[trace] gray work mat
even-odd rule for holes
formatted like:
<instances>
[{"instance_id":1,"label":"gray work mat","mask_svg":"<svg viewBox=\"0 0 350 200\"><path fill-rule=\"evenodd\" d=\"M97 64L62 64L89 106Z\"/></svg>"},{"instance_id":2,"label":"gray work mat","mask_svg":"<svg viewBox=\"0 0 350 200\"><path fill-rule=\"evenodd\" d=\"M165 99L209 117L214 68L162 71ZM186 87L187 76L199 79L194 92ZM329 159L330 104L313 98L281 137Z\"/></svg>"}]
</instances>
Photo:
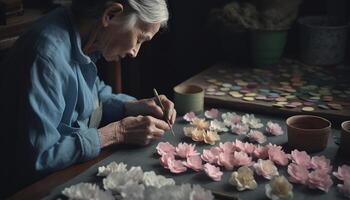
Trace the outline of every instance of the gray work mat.
<instances>
[{"instance_id":1,"label":"gray work mat","mask_svg":"<svg viewBox=\"0 0 350 200\"><path fill-rule=\"evenodd\" d=\"M167 141L175 146L180 142L186 142L190 143L191 141L183 135L183 127L189 124L179 117L174 125L175 137L169 132L159 141L155 141L146 147L138 147L134 148L126 147L118 147L113 154L96 164L72 179L52 190L50 194L44 199L55 199L59 198L62 190L67 187L82 182L97 182L101 183L101 179L96 176L99 167L106 165L113 161L118 163L123 162L127 164L128 168L132 166L141 166L144 171L154 171L158 174L173 178L177 184L187 183L198 184L205 188L217 191L229 193L237 196L241 199L267 199L265 193L265 185L268 181L259 176L255 175L256 180L258 184L258 188L252 191L247 191L239 192L227 182L232 172L225 171L221 181L217 182L212 181L204 172L195 172L189 169L185 172L181 174L173 174L161 166L159 161L159 157L156 153L156 147L158 143ZM313 190L309 189L305 186L293 184L294 195L294 199L303 200L311 200L334 199L343 198L337 190L336 184L339 183L333 175L332 177L334 184L328 193L317 190ZM329 139L327 148L323 151L313 155L323 155L332 160L333 170L336 170L338 165L349 164L350 160L337 155L338 145L334 143L334 138L339 137L339 130L332 129L332 133ZM287 137L285 119L260 115L256 115L257 118L260 118L265 126L267 121L271 120L280 124L285 132L283 136L267 136L268 142L281 145L285 151L289 152L287 143ZM220 134L221 142L229 141L233 141L237 138L244 138L244 136L239 136L229 133ZM200 152L205 148L209 148L212 146L196 142L196 149ZM287 176L286 171L286 167L278 167L280 174ZM221 110L221 112L227 112L227 110ZM241 115L242 113L236 112Z\"/></svg>"}]
</instances>

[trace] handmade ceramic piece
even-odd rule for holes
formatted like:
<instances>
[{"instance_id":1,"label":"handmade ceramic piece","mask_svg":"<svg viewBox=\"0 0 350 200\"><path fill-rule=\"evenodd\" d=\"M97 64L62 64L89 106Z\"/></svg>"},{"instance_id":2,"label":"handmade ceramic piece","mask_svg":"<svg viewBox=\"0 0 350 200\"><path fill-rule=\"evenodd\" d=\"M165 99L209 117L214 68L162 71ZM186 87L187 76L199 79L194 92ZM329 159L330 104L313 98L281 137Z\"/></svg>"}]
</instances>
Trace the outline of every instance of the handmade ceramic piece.
<instances>
[{"instance_id":1,"label":"handmade ceramic piece","mask_svg":"<svg viewBox=\"0 0 350 200\"><path fill-rule=\"evenodd\" d=\"M288 118L286 122L288 131L288 144L293 148L300 150L304 150L308 152L315 152L320 151L326 148L331 128L331 122L321 117L309 115L296 115Z\"/></svg>"}]
</instances>

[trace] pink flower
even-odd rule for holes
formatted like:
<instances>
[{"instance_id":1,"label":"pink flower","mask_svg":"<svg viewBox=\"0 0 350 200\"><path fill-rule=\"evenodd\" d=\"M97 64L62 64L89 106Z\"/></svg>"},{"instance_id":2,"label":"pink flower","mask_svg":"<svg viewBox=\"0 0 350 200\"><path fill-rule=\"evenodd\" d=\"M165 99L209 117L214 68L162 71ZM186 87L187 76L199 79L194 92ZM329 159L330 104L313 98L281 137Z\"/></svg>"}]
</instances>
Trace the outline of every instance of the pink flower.
<instances>
[{"instance_id":1,"label":"pink flower","mask_svg":"<svg viewBox=\"0 0 350 200\"><path fill-rule=\"evenodd\" d=\"M252 159L252 158L248 156L245 152L239 152L235 151L233 157L234 157L234 161L233 161L236 166L251 166L253 164Z\"/></svg>"},{"instance_id":2,"label":"pink flower","mask_svg":"<svg viewBox=\"0 0 350 200\"><path fill-rule=\"evenodd\" d=\"M203 151L203 154L201 156L202 159L207 162L213 164L217 163L219 156L220 153L222 152L220 148L218 147L213 147L209 150L204 149Z\"/></svg>"},{"instance_id":3,"label":"pink flower","mask_svg":"<svg viewBox=\"0 0 350 200\"><path fill-rule=\"evenodd\" d=\"M161 156L160 159L160 163L164 168L169 169L169 164L168 164L170 160L174 160L175 158L176 157L172 154L165 154Z\"/></svg>"},{"instance_id":4,"label":"pink flower","mask_svg":"<svg viewBox=\"0 0 350 200\"><path fill-rule=\"evenodd\" d=\"M254 153L255 157L257 157L259 159L265 159L269 157L268 153L268 149L270 149L266 146L261 146L259 145L255 148Z\"/></svg>"},{"instance_id":5,"label":"pink flower","mask_svg":"<svg viewBox=\"0 0 350 200\"><path fill-rule=\"evenodd\" d=\"M255 130L250 130L249 134L248 132L248 137L251 142L256 142L260 144L261 144L266 142L266 138L264 134L262 132Z\"/></svg>"},{"instance_id":6,"label":"pink flower","mask_svg":"<svg viewBox=\"0 0 350 200\"><path fill-rule=\"evenodd\" d=\"M226 170L233 170L234 166L234 158L232 154L233 153L227 152L223 152L219 154L219 158L217 162L218 165L225 167Z\"/></svg>"},{"instance_id":7,"label":"pink flower","mask_svg":"<svg viewBox=\"0 0 350 200\"><path fill-rule=\"evenodd\" d=\"M168 142L160 142L159 144L158 142L157 148L156 146L157 152L158 154L162 156L162 155L169 154L175 154L175 147Z\"/></svg>"},{"instance_id":8,"label":"pink flower","mask_svg":"<svg viewBox=\"0 0 350 200\"><path fill-rule=\"evenodd\" d=\"M220 168L219 167L215 167L215 166L208 163L207 162L204 166L204 170L207 175L215 181L220 181L223 174L220 170Z\"/></svg>"},{"instance_id":9,"label":"pink flower","mask_svg":"<svg viewBox=\"0 0 350 200\"><path fill-rule=\"evenodd\" d=\"M309 178L307 183L308 187L313 189L316 188L325 192L328 192L329 188L333 185L333 182L330 176L326 171L317 169L317 170L311 172L308 177Z\"/></svg>"},{"instance_id":10,"label":"pink flower","mask_svg":"<svg viewBox=\"0 0 350 200\"><path fill-rule=\"evenodd\" d=\"M191 144L183 143L179 143L177 147L176 148L176 152L178 156L182 158L186 158L190 156L195 156L200 154L195 150L195 145Z\"/></svg>"},{"instance_id":11,"label":"pink flower","mask_svg":"<svg viewBox=\"0 0 350 200\"><path fill-rule=\"evenodd\" d=\"M339 190L345 197L350 198L350 179L346 179L345 181L344 179L344 184L338 184L337 186Z\"/></svg>"},{"instance_id":12,"label":"pink flower","mask_svg":"<svg viewBox=\"0 0 350 200\"><path fill-rule=\"evenodd\" d=\"M276 136L284 134L283 133L283 131L281 127L278 123L274 123L270 121L269 121L266 126L266 131L271 134Z\"/></svg>"},{"instance_id":13,"label":"pink flower","mask_svg":"<svg viewBox=\"0 0 350 200\"><path fill-rule=\"evenodd\" d=\"M173 173L181 173L186 171L187 169L182 162L183 161L173 159L169 159L168 162L168 166L169 170Z\"/></svg>"},{"instance_id":14,"label":"pink flower","mask_svg":"<svg viewBox=\"0 0 350 200\"><path fill-rule=\"evenodd\" d=\"M253 153L255 149L255 145L254 145L250 143L244 142L246 143L241 142L241 141L236 139L234 143L234 144L239 151L242 151L246 153L251 154Z\"/></svg>"},{"instance_id":15,"label":"pink flower","mask_svg":"<svg viewBox=\"0 0 350 200\"><path fill-rule=\"evenodd\" d=\"M311 159L309 155L304 151L301 151L295 150L291 152L291 154L292 162L298 164L296 165L301 165L306 167L308 170L310 167L310 163Z\"/></svg>"},{"instance_id":16,"label":"pink flower","mask_svg":"<svg viewBox=\"0 0 350 200\"><path fill-rule=\"evenodd\" d=\"M314 156L313 158L312 156L311 163L311 168L317 170L322 170L328 173L332 171L332 166L330 164L330 160L328 159L324 156Z\"/></svg>"},{"instance_id":17,"label":"pink flower","mask_svg":"<svg viewBox=\"0 0 350 200\"><path fill-rule=\"evenodd\" d=\"M202 161L201 157L198 155L196 156L191 156L187 157L187 161L182 163L187 167L193 169L195 171L199 171L203 168Z\"/></svg>"},{"instance_id":18,"label":"pink flower","mask_svg":"<svg viewBox=\"0 0 350 200\"><path fill-rule=\"evenodd\" d=\"M235 150L235 145L231 142L226 142L224 143L219 143L219 145L220 149L224 152L233 153Z\"/></svg>"},{"instance_id":19,"label":"pink flower","mask_svg":"<svg viewBox=\"0 0 350 200\"><path fill-rule=\"evenodd\" d=\"M231 132L236 134L239 135L243 135L248 134L246 133L250 130L249 129L248 125L244 124L235 124L231 126Z\"/></svg>"},{"instance_id":20,"label":"pink flower","mask_svg":"<svg viewBox=\"0 0 350 200\"><path fill-rule=\"evenodd\" d=\"M288 170L289 178L288 176L289 181L295 183L306 184L307 182L309 173L307 168L305 166L299 165L292 163L288 166Z\"/></svg>"},{"instance_id":21,"label":"pink flower","mask_svg":"<svg viewBox=\"0 0 350 200\"><path fill-rule=\"evenodd\" d=\"M219 111L216 109L212 108L212 109L205 111L205 113L204 114L206 118L213 119L218 117Z\"/></svg>"},{"instance_id":22,"label":"pink flower","mask_svg":"<svg viewBox=\"0 0 350 200\"><path fill-rule=\"evenodd\" d=\"M269 150L268 151L269 159L275 163L282 166L286 166L287 165L289 161L288 156L281 148L281 147L274 145L268 145Z\"/></svg>"},{"instance_id":23,"label":"pink flower","mask_svg":"<svg viewBox=\"0 0 350 200\"><path fill-rule=\"evenodd\" d=\"M333 175L339 179L340 180L350 180L350 166L346 165L342 165L341 167L338 167L338 171L337 172L333 172Z\"/></svg>"},{"instance_id":24,"label":"pink flower","mask_svg":"<svg viewBox=\"0 0 350 200\"><path fill-rule=\"evenodd\" d=\"M280 175L277 168L272 161L268 160L265 160L259 159L258 162L253 165L257 174L263 176L265 178L270 180L272 177Z\"/></svg>"},{"instance_id":25,"label":"pink flower","mask_svg":"<svg viewBox=\"0 0 350 200\"><path fill-rule=\"evenodd\" d=\"M250 155L254 153L256 146L254 144L246 142L245 144L244 142L244 148L243 152L244 152Z\"/></svg>"},{"instance_id":26,"label":"pink flower","mask_svg":"<svg viewBox=\"0 0 350 200\"><path fill-rule=\"evenodd\" d=\"M196 116L194 112L188 112L190 113L186 113L183 117L184 120L188 122L191 122L195 117L196 119Z\"/></svg>"}]
</instances>

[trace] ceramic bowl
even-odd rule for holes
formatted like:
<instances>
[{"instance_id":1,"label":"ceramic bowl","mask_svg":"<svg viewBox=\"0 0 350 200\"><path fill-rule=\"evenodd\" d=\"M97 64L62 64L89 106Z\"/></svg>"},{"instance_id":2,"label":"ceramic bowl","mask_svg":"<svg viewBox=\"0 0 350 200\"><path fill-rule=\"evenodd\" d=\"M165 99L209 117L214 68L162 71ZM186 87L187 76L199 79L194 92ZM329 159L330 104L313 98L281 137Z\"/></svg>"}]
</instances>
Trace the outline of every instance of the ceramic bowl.
<instances>
[{"instance_id":1,"label":"ceramic bowl","mask_svg":"<svg viewBox=\"0 0 350 200\"><path fill-rule=\"evenodd\" d=\"M303 150L309 152L315 152L320 151L326 148L327 146L329 135L331 131L331 122L324 118L316 116L310 115L298 115L290 117L286 120L288 136L288 143L291 148L295 148L299 150Z\"/></svg>"},{"instance_id":2,"label":"ceramic bowl","mask_svg":"<svg viewBox=\"0 0 350 200\"><path fill-rule=\"evenodd\" d=\"M340 146L340 150L348 155L350 155L350 120L348 121L346 121L341 124L342 132L341 130Z\"/></svg>"}]
</instances>

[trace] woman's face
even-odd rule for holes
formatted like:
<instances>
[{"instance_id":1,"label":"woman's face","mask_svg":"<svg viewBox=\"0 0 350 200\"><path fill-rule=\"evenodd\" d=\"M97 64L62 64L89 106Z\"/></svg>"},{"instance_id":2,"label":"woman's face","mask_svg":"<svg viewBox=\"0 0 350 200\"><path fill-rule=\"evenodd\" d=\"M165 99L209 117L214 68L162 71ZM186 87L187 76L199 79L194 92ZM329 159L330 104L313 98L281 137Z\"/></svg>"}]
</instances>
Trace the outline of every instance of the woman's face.
<instances>
[{"instance_id":1,"label":"woman's face","mask_svg":"<svg viewBox=\"0 0 350 200\"><path fill-rule=\"evenodd\" d=\"M107 61L118 61L123 58L127 56L136 57L140 48L140 47L143 42L151 40L154 36L160 29L160 23L151 24L142 22L141 20L137 20L136 24L130 28L125 28L125 23L117 22L113 23L112 19L110 24L102 29L99 35L98 33L96 44L98 49L102 54Z\"/></svg>"}]
</instances>

